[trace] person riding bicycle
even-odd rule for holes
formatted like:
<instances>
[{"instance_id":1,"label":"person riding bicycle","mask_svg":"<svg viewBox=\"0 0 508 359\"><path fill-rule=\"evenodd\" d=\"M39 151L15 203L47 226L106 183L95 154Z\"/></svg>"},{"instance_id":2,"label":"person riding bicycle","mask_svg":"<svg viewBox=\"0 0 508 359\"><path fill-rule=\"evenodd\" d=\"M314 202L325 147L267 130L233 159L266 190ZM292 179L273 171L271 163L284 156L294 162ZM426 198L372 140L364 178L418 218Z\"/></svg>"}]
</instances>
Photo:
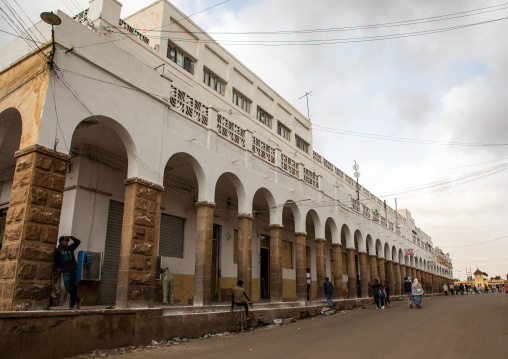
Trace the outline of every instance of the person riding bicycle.
<instances>
[{"instance_id":1,"label":"person riding bicycle","mask_svg":"<svg viewBox=\"0 0 508 359\"><path fill-rule=\"evenodd\" d=\"M248 310L248 306L246 302L244 300L244 296L249 302L251 301L247 295L244 288L243 287L243 283L242 279L237 281L237 286L233 288L232 299L231 312L232 312L235 305L238 306L243 306L245 309L246 317L248 321L250 319Z\"/></svg>"}]
</instances>

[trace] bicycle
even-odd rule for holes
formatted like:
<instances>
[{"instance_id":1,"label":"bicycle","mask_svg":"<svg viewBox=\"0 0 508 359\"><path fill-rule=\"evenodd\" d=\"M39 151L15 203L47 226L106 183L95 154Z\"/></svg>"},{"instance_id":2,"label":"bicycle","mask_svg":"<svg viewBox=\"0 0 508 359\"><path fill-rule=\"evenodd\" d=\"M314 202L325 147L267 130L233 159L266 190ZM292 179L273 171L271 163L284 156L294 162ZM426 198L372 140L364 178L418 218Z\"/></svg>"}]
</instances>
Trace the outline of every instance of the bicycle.
<instances>
[{"instance_id":1,"label":"bicycle","mask_svg":"<svg viewBox=\"0 0 508 359\"><path fill-rule=\"evenodd\" d=\"M243 332L244 330L248 330L249 328L248 322L246 317L245 308L241 307L239 312L236 313L235 318L235 330L238 334L239 333ZM252 310L252 303L250 303L250 307ZM250 318L252 318L252 315L249 315Z\"/></svg>"}]
</instances>

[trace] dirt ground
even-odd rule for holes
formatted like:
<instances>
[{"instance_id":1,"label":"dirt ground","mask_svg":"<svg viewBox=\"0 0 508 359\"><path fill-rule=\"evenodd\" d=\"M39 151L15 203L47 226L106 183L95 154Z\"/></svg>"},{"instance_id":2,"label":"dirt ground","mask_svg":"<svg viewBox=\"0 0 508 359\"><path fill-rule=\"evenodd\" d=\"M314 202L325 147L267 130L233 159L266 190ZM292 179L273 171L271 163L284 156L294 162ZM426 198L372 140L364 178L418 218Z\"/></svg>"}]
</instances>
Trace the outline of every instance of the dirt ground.
<instances>
[{"instance_id":1,"label":"dirt ground","mask_svg":"<svg viewBox=\"0 0 508 359\"><path fill-rule=\"evenodd\" d=\"M423 298L423 309L409 309L407 302L399 301L384 310L378 310L373 306L363 309L342 312L329 316L321 316L299 321L286 325L269 327L236 335L218 336L182 342L167 342L165 347L156 346L152 347L130 348L127 353L121 354L122 350L116 350L117 354L103 353L100 357L129 359L196 358L218 359L231 358L306 358L377 358L508 358L508 293L492 293L488 294ZM78 358L97 357L97 353Z\"/></svg>"}]
</instances>

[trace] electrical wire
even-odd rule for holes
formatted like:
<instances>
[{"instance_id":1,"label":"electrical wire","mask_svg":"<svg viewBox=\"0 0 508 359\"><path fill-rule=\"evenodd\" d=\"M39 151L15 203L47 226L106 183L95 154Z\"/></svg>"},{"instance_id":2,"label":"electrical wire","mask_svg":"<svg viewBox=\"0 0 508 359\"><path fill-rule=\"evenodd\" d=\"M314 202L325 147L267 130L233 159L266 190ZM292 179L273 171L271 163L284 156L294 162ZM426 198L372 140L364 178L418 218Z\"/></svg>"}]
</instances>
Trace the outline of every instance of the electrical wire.
<instances>
[{"instance_id":1,"label":"electrical wire","mask_svg":"<svg viewBox=\"0 0 508 359\"><path fill-rule=\"evenodd\" d=\"M320 130L331 133L338 133L346 135L366 137L376 139L381 139L391 141L399 141L422 144L443 145L450 146L483 147L491 147L508 146L508 143L491 144L485 143L448 142L431 140L425 140L413 138L406 138L357 132L353 131L344 130L322 127L318 125L311 124L312 129L316 130ZM97 81L135 91L139 91L139 90L130 86L117 84L106 81L65 69L61 68L60 70L71 74L92 80ZM257 120L256 116L238 112L236 110L216 108L221 112L225 112L230 114L234 114ZM273 120L289 126L306 127L294 122L289 123L281 120L273 119ZM151 95L160 99L164 99L166 97L155 93L147 92Z\"/></svg>"},{"instance_id":2,"label":"electrical wire","mask_svg":"<svg viewBox=\"0 0 508 359\"><path fill-rule=\"evenodd\" d=\"M425 30L394 34L371 36L366 36L346 38L302 40L227 40L213 39L213 40L177 38L172 37L156 36L149 37L156 39L170 39L174 41L193 43L202 43L207 44L214 43L232 46L262 46L269 47L292 46L314 46L331 45L389 40L412 37L428 35L439 33L452 31L491 23L506 20L508 16L495 19L487 20L479 22L436 29Z\"/></svg>"},{"instance_id":3,"label":"electrical wire","mask_svg":"<svg viewBox=\"0 0 508 359\"><path fill-rule=\"evenodd\" d=\"M215 32L193 31L163 30L158 30L173 24L171 23L161 27L149 29L138 29L138 31L143 31L148 32L156 30L159 32L182 33L200 34L239 35L269 35L311 33L334 32L341 31L348 31L368 29L375 29L387 27L404 26L447 20L482 14L507 9L508 2L498 5L455 13L424 18L377 24L351 26L345 27L316 29L296 30L261 31L241 32Z\"/></svg>"}]
</instances>

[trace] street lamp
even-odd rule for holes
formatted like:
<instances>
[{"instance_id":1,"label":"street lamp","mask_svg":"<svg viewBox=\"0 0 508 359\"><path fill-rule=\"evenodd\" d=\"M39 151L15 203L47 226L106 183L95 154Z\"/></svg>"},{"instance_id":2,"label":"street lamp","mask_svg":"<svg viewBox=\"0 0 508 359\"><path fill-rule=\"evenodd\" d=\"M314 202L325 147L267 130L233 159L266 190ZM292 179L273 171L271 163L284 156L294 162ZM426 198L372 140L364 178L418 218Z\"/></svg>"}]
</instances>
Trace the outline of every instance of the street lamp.
<instances>
[{"instance_id":1,"label":"street lamp","mask_svg":"<svg viewBox=\"0 0 508 359\"><path fill-rule=\"evenodd\" d=\"M352 168L355 170L354 177L356 178L357 182L357 198L358 202L360 200L359 193L359 187L358 178L360 177L360 173L358 172L359 166L356 162L356 160L355 159L355 163Z\"/></svg>"}]
</instances>

